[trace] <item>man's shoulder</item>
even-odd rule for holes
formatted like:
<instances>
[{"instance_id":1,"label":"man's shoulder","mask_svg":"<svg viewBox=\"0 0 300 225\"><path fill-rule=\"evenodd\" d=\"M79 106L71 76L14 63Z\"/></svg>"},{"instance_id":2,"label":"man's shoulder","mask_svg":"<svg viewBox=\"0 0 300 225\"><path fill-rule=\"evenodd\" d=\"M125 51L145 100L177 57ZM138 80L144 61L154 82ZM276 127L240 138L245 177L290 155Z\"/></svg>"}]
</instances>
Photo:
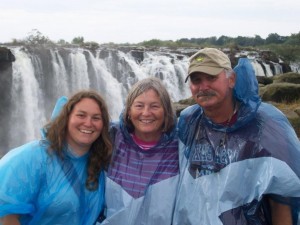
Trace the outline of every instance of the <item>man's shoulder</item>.
<instances>
[{"instance_id":1,"label":"man's shoulder","mask_svg":"<svg viewBox=\"0 0 300 225\"><path fill-rule=\"evenodd\" d=\"M268 118L273 119L275 118L280 119L286 118L286 117L283 113L283 112L278 109L278 108L273 105L269 103L262 102L258 109L258 114L262 117L266 119Z\"/></svg>"},{"instance_id":2,"label":"man's shoulder","mask_svg":"<svg viewBox=\"0 0 300 225\"><path fill-rule=\"evenodd\" d=\"M194 105L189 106L183 110L182 110L180 114L180 118L178 119L188 117L196 114L199 115L199 113L202 113L202 109L198 104L194 104Z\"/></svg>"},{"instance_id":3,"label":"man's shoulder","mask_svg":"<svg viewBox=\"0 0 300 225\"><path fill-rule=\"evenodd\" d=\"M197 122L201 117L203 111L201 107L200 106L196 104L188 107L181 112L178 123L178 135L180 140L184 142L185 142L186 139L188 134L193 133L196 128L198 123Z\"/></svg>"}]
</instances>

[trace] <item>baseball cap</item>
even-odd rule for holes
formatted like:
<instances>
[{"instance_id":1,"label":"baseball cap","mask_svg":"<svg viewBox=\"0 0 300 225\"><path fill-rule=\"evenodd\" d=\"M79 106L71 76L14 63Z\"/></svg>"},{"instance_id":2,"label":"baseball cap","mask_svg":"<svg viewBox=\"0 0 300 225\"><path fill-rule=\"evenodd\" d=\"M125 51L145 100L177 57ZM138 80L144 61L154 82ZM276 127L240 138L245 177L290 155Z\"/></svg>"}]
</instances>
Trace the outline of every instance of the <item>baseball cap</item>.
<instances>
[{"instance_id":1,"label":"baseball cap","mask_svg":"<svg viewBox=\"0 0 300 225\"><path fill-rule=\"evenodd\" d=\"M200 50L192 56L190 58L190 64L188 70L188 74L185 81L186 82L191 74L195 72L202 72L214 76L219 74L224 69L231 69L231 64L230 60L226 54L219 50L214 48L205 48Z\"/></svg>"}]
</instances>

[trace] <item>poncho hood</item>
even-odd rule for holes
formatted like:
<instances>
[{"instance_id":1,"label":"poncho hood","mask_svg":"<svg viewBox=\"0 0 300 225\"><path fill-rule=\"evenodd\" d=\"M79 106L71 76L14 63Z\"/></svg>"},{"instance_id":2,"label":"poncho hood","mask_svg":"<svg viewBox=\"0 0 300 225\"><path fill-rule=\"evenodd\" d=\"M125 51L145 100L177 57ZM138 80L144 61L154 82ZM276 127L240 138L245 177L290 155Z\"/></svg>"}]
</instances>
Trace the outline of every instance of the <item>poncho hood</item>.
<instances>
[{"instance_id":1,"label":"poncho hood","mask_svg":"<svg viewBox=\"0 0 300 225\"><path fill-rule=\"evenodd\" d=\"M239 105L237 120L232 126L226 127L222 125L216 124L211 120L203 114L203 109L197 104L189 107L182 111L181 115L191 118L186 120L192 124L196 121L203 121L207 125L211 127L216 130L224 132L231 132L236 130L243 126L253 119L256 115L258 109L261 103L261 99L258 93L258 84L256 76L251 64L248 59L244 58L240 58L238 64L234 69L236 76L236 82L235 86L233 90L233 95L235 99ZM189 127L179 123L179 130L184 128L189 129ZM185 133L184 131L180 133Z\"/></svg>"}]
</instances>

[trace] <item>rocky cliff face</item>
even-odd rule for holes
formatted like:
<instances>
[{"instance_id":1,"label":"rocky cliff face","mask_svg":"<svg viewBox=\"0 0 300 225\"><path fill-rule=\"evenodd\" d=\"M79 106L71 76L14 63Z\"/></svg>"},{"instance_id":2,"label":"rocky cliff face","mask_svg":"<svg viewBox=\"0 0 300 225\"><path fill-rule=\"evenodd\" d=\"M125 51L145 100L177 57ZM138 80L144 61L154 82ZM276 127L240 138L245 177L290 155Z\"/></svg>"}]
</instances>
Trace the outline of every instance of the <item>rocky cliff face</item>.
<instances>
[{"instance_id":1,"label":"rocky cliff face","mask_svg":"<svg viewBox=\"0 0 300 225\"><path fill-rule=\"evenodd\" d=\"M6 127L9 126L9 122L5 119L6 117L2 115L6 115L10 113L12 113L7 110L10 108L11 98L12 76L12 64L15 60L14 56L9 49L2 47L0 47L0 79L1 87L4 87L0 91L1 96L0 101L0 123L2 127ZM6 143L7 141L6 134L6 130L4 129L0 129L0 142L2 143ZM1 150L0 148L0 152L1 154Z\"/></svg>"}]
</instances>

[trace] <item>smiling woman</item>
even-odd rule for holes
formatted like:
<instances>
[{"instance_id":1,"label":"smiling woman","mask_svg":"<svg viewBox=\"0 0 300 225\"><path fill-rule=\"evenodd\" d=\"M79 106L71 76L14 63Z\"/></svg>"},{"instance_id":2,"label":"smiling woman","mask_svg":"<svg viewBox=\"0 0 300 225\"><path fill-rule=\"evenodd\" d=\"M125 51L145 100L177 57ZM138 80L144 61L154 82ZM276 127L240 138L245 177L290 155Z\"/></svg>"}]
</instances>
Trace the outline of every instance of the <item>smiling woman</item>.
<instances>
[{"instance_id":1,"label":"smiling woman","mask_svg":"<svg viewBox=\"0 0 300 225\"><path fill-rule=\"evenodd\" d=\"M104 203L104 170L107 166L111 151L111 144L108 131L109 121L108 111L105 103L101 96L93 91L79 91L67 101L65 97L58 100L52 115L52 121L46 125L43 131L43 139L31 142L10 151L0 160L0 175L2 179L0 185L0 220L2 225L29 224L37 225L56 224L89 225L94 223L103 207Z\"/></svg>"},{"instance_id":2,"label":"smiling woman","mask_svg":"<svg viewBox=\"0 0 300 225\"><path fill-rule=\"evenodd\" d=\"M162 127L164 120L164 109L161 103L159 96L155 90L151 89L146 91L142 94L135 98L128 112L128 116L132 123L134 127L134 135L141 140L146 141L158 141L161 135L162 131Z\"/></svg>"},{"instance_id":3,"label":"smiling woman","mask_svg":"<svg viewBox=\"0 0 300 225\"><path fill-rule=\"evenodd\" d=\"M166 225L171 223L172 214L175 201L179 172L178 151L178 144L176 128L176 118L169 95L162 83L159 79L151 77L142 80L136 83L129 92L124 110L120 117L120 122L112 124L111 133L113 137L113 154L112 161L108 169L106 187L107 219L100 224L119 225L121 220L123 224L138 225L142 224L153 225L162 224Z\"/></svg>"},{"instance_id":4,"label":"smiling woman","mask_svg":"<svg viewBox=\"0 0 300 225\"><path fill-rule=\"evenodd\" d=\"M93 142L99 137L101 133L103 128L102 113L96 101L92 99L85 98L78 102L75 106L70 115L68 126L68 130L66 138L67 142L76 155L80 156L86 154L89 150Z\"/></svg>"}]
</instances>

